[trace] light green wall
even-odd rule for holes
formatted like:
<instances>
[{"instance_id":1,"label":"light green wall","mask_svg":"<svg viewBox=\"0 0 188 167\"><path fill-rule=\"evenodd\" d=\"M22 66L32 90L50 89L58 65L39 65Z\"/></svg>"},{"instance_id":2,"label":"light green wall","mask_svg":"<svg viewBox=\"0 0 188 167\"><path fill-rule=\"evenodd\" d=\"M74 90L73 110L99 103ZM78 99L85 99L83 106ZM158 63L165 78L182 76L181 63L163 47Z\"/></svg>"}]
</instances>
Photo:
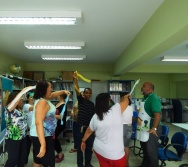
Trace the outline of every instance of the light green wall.
<instances>
[{"instance_id":1,"label":"light green wall","mask_svg":"<svg viewBox=\"0 0 188 167\"><path fill-rule=\"evenodd\" d=\"M23 71L25 67L25 63L23 63L23 62L19 60L3 54L1 52L0 55L0 74L7 74L5 73L11 74L10 70L9 69L10 65L13 64L18 64L22 67ZM22 76L22 70L19 75L18 73L18 75Z\"/></svg>"},{"instance_id":2,"label":"light green wall","mask_svg":"<svg viewBox=\"0 0 188 167\"><path fill-rule=\"evenodd\" d=\"M188 81L180 81L178 82L177 83L177 98L188 99Z\"/></svg>"},{"instance_id":3,"label":"light green wall","mask_svg":"<svg viewBox=\"0 0 188 167\"><path fill-rule=\"evenodd\" d=\"M179 73L179 74L184 73L188 73L188 66L186 65L152 65L146 64L148 65L144 64L146 65L141 65L129 71L129 72L136 73L149 73L147 72L154 73Z\"/></svg>"},{"instance_id":4,"label":"light green wall","mask_svg":"<svg viewBox=\"0 0 188 167\"><path fill-rule=\"evenodd\" d=\"M1 54L0 55L0 72L1 74L10 73L9 70L9 66L12 64L19 63L25 71L44 71L47 79L51 78L55 78L62 75L61 71L76 71L76 70L85 77L89 79L97 79L102 81L106 81L111 79L124 80L135 80L140 79L140 83L137 86L135 92L136 90L136 98L141 98L142 96L140 93L140 89L143 82L148 81L152 82L155 86L155 92L159 95L157 96L168 98L188 98L187 86L188 84L188 74L175 74L143 73L127 73L121 76L113 76L112 73L112 66L110 65L104 64L100 65L94 64L86 64L88 65L82 64L55 64L51 63L47 64L35 63L30 63L24 64L24 63L5 55Z\"/></svg>"},{"instance_id":5,"label":"light green wall","mask_svg":"<svg viewBox=\"0 0 188 167\"><path fill-rule=\"evenodd\" d=\"M135 93L136 98L141 98L142 96L140 93L140 89L143 82L148 81L152 82L155 86L155 91L159 97L170 98L185 97L185 92L179 90L184 89L186 89L186 84L182 85L183 84L180 85L178 81L184 81L188 80L188 74L176 74L146 73L127 73L121 76L113 76L112 73L112 66L103 64L102 65L92 64L60 64L56 64L50 63L52 64L31 63L27 63L26 66L25 70L28 71L45 71L45 78L49 79L52 78L57 78L57 77L62 75L61 71L77 71L85 77L89 79L97 79L102 81L106 81L111 79L118 80L135 80L140 79L140 81L135 90L136 94ZM178 87L180 86L181 88Z\"/></svg>"},{"instance_id":6,"label":"light green wall","mask_svg":"<svg viewBox=\"0 0 188 167\"><path fill-rule=\"evenodd\" d=\"M188 39L188 12L187 8L188 4L188 0L165 0L164 2L145 25L142 30L138 33L136 37L124 51L114 64L114 68L113 73L116 74L122 74L126 72L130 72L130 70L134 70L134 68L146 62L152 58L158 55L180 43ZM172 73L170 69L162 65L160 69L160 73ZM139 70L142 72L142 69Z\"/></svg>"},{"instance_id":7,"label":"light green wall","mask_svg":"<svg viewBox=\"0 0 188 167\"><path fill-rule=\"evenodd\" d=\"M50 64L34 63L28 63L27 62L25 71L45 71L45 78L48 79L53 78L57 78L58 76L62 76L62 72L60 71L77 71L86 78L92 79L94 80L98 79L99 80L107 80L111 79L112 73L112 65L104 64L67 64L69 63L64 64L62 63L58 64L48 63Z\"/></svg>"},{"instance_id":8,"label":"light green wall","mask_svg":"<svg viewBox=\"0 0 188 167\"><path fill-rule=\"evenodd\" d=\"M140 98L143 97L140 92L141 92L141 87L144 82L148 81L153 83L155 87L155 91L158 96L166 98L173 98L171 97L170 96L170 87L169 78L170 78L169 74L148 74L138 73L134 74L130 73L128 73L124 75L119 79L125 80L127 79L136 80L140 79L140 81L138 85L136 86L135 93L136 98Z\"/></svg>"}]
</instances>

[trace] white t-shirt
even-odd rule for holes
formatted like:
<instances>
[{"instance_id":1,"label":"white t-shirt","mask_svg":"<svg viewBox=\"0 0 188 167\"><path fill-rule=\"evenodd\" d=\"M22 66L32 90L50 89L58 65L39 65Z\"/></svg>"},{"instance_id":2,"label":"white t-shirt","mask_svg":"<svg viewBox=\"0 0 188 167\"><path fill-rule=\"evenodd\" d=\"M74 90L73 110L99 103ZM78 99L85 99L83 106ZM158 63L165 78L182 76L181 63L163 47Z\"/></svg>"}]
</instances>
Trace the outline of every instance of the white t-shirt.
<instances>
[{"instance_id":1,"label":"white t-shirt","mask_svg":"<svg viewBox=\"0 0 188 167\"><path fill-rule=\"evenodd\" d=\"M119 103L114 104L104 116L102 121L99 120L97 115L95 114L92 118L89 126L92 131L95 131L95 138L93 146L93 148L97 153L106 158L113 160L117 160L122 158L125 154L124 150L123 137L123 127L121 115L121 108Z\"/></svg>"},{"instance_id":2,"label":"white t-shirt","mask_svg":"<svg viewBox=\"0 0 188 167\"><path fill-rule=\"evenodd\" d=\"M130 106L128 106L122 114L122 120L123 124L132 124L133 110L133 108L131 104Z\"/></svg>"},{"instance_id":3,"label":"white t-shirt","mask_svg":"<svg viewBox=\"0 0 188 167\"><path fill-rule=\"evenodd\" d=\"M27 103L28 104L24 104L22 111L23 109L23 113L24 111L27 116L27 121L28 127L30 127L32 120L32 111L29 111L29 108L33 105L31 105Z\"/></svg>"}]
</instances>

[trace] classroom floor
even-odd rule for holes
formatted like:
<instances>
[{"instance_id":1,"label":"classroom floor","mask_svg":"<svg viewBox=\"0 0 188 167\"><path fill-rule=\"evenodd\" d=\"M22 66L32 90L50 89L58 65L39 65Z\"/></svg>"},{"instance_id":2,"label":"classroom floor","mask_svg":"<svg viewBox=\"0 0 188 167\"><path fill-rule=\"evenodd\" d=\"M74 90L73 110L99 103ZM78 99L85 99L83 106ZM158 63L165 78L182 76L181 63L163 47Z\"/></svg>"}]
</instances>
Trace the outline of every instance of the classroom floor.
<instances>
[{"instance_id":1,"label":"classroom floor","mask_svg":"<svg viewBox=\"0 0 188 167\"><path fill-rule=\"evenodd\" d=\"M69 153L69 150L74 147L73 146L72 139L70 134L68 134L68 137L69 135L71 140L69 144L65 139L61 140L62 144L62 148L65 156L64 160L60 163L56 163L56 167L77 167L76 160L76 152L74 153ZM137 167L141 164L142 158L138 157L140 156L136 156L133 154L133 150L131 148L131 153L129 163L130 163L130 167ZM180 167L178 166L184 163L188 163L188 152L186 153L185 153L183 157L183 161L179 162L171 162L167 161L167 163L166 161L167 167ZM171 137L175 132L180 131L181 131L181 128L179 128L169 123L164 123L169 126L169 137L171 140ZM99 164L97 159L95 155L93 153L92 160L91 164L95 167L99 167ZM30 153L30 156L29 163L27 166L27 167L31 167L32 165L32 153ZM132 140L130 146L134 145L133 144L133 141ZM5 153L5 162L6 160L7 155ZM139 142L135 143L139 146ZM1 162L2 165L3 162ZM1 160L2 161L2 157Z\"/></svg>"}]
</instances>

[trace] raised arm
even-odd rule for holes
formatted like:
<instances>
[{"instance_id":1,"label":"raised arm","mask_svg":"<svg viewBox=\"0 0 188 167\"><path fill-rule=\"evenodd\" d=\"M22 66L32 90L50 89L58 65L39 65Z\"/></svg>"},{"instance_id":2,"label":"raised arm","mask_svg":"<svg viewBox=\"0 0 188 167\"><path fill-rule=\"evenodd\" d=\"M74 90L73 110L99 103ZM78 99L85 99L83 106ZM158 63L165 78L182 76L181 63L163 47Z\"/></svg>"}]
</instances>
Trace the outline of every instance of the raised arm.
<instances>
[{"instance_id":1,"label":"raised arm","mask_svg":"<svg viewBox=\"0 0 188 167\"><path fill-rule=\"evenodd\" d=\"M24 94L31 90L37 88L34 86L29 86L27 87L26 87L20 91L17 95L12 101L12 102L9 103L7 108L10 113L13 109L14 111L14 107L15 109L18 104L20 99L22 98L23 94Z\"/></svg>"},{"instance_id":2,"label":"raised arm","mask_svg":"<svg viewBox=\"0 0 188 167\"><path fill-rule=\"evenodd\" d=\"M80 95L79 85L78 84L78 77L77 72L74 72L73 77L74 85L77 96Z\"/></svg>"},{"instance_id":3,"label":"raised arm","mask_svg":"<svg viewBox=\"0 0 188 167\"><path fill-rule=\"evenodd\" d=\"M65 90L62 90L58 91L52 92L50 98L49 97L50 100L55 98L56 97L57 97L62 94L65 94L70 95L71 93L69 91Z\"/></svg>"},{"instance_id":4,"label":"raised arm","mask_svg":"<svg viewBox=\"0 0 188 167\"><path fill-rule=\"evenodd\" d=\"M121 107L121 113L123 113L125 109L126 109L129 104L129 99L128 99L130 95L128 94L126 95L121 98L121 102L119 103Z\"/></svg>"}]
</instances>

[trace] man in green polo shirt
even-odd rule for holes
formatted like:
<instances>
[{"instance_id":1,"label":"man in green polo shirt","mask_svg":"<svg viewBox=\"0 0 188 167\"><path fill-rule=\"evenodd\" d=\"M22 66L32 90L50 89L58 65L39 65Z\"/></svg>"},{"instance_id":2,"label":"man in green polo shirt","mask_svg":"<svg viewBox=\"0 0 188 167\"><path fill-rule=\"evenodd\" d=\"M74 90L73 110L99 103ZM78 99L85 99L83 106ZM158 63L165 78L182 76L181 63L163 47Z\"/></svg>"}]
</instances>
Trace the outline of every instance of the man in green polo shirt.
<instances>
[{"instance_id":1,"label":"man in green polo shirt","mask_svg":"<svg viewBox=\"0 0 188 167\"><path fill-rule=\"evenodd\" d=\"M145 102L144 105L145 112L151 117L150 124L150 128L148 132L149 132L149 137L148 141L144 142L140 142L141 146L142 147L144 156L141 167L158 167L158 139L162 130L160 125L159 127L160 122L161 110L161 102L159 98L154 92L154 85L150 82L146 82L142 85L141 90L142 94L144 95L143 102Z\"/></svg>"}]
</instances>

